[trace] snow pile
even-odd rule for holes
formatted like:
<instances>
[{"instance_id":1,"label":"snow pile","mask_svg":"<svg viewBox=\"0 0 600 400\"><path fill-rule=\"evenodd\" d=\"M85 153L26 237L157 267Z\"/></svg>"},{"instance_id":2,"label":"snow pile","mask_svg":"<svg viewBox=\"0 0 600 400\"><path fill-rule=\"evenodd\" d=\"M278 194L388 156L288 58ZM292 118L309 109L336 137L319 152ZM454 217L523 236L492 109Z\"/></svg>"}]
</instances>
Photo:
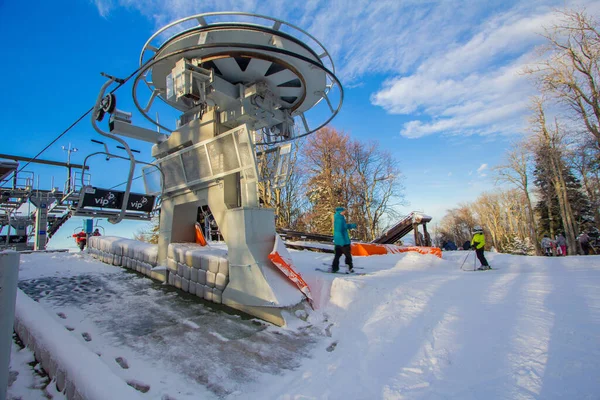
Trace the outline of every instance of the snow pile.
<instances>
[{"instance_id":1,"label":"snow pile","mask_svg":"<svg viewBox=\"0 0 600 400\"><path fill-rule=\"evenodd\" d=\"M21 342L12 341L11 360L7 399L13 400L14 399L42 399L41 391L53 400L64 400L67 398L63 394L57 391L55 383L51 383L49 378L39 363L35 359L33 352L26 347L23 347Z\"/></svg>"},{"instance_id":2,"label":"snow pile","mask_svg":"<svg viewBox=\"0 0 600 400\"><path fill-rule=\"evenodd\" d=\"M66 397L70 399L100 400L111 399L135 399L140 398L138 393L117 376L113 374L106 364L99 360L97 355L93 353L74 339L63 326L54 321L42 307L19 290L17 294L17 303L15 311L15 330L24 344L34 352L36 358L55 383L59 392L65 391Z\"/></svg>"},{"instance_id":3,"label":"snow pile","mask_svg":"<svg viewBox=\"0 0 600 400\"><path fill-rule=\"evenodd\" d=\"M222 294L229 282L229 263L226 257L226 252L222 250L191 243L170 243L168 249L167 267L169 271L168 284L203 299L217 303L222 303Z\"/></svg>"}]
</instances>

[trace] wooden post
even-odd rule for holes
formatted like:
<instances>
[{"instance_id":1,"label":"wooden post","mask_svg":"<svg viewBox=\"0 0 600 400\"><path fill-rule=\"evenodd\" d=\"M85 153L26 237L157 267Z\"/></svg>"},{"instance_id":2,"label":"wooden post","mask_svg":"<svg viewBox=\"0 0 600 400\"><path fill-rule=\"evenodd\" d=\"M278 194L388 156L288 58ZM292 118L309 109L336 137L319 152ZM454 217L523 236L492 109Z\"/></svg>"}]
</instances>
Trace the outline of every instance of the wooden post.
<instances>
[{"instance_id":1,"label":"wooden post","mask_svg":"<svg viewBox=\"0 0 600 400\"><path fill-rule=\"evenodd\" d=\"M414 236L415 242L415 246L420 246L422 245L421 242L419 235L418 226L420 225L417 223L413 223Z\"/></svg>"},{"instance_id":2,"label":"wooden post","mask_svg":"<svg viewBox=\"0 0 600 400\"><path fill-rule=\"evenodd\" d=\"M425 244L423 245L427 246L431 246L432 245L431 240L431 238L428 232L426 227L426 223L423 223L423 227Z\"/></svg>"}]
</instances>

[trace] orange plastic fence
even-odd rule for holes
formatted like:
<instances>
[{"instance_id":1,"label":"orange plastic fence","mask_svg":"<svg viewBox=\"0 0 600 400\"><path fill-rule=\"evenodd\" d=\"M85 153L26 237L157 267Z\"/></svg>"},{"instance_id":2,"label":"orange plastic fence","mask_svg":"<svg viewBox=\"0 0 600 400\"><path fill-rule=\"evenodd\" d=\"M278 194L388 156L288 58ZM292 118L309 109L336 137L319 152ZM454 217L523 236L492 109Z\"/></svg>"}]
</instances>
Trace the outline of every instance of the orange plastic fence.
<instances>
[{"instance_id":1,"label":"orange plastic fence","mask_svg":"<svg viewBox=\"0 0 600 400\"><path fill-rule=\"evenodd\" d=\"M207 244L201 227L199 223L196 222L195 227L195 241L196 243L201 245L202 246L206 246Z\"/></svg>"},{"instance_id":2,"label":"orange plastic fence","mask_svg":"<svg viewBox=\"0 0 600 400\"><path fill-rule=\"evenodd\" d=\"M404 246L364 243L351 243L351 254L355 256L367 256L374 255L391 254L407 252L417 252L423 254L432 254L442 259L442 252L440 248L434 247Z\"/></svg>"},{"instance_id":3,"label":"orange plastic fence","mask_svg":"<svg viewBox=\"0 0 600 400\"><path fill-rule=\"evenodd\" d=\"M362 256L379 255L388 254L388 251L385 245L378 244L362 243L351 243L351 254L354 256Z\"/></svg>"}]
</instances>

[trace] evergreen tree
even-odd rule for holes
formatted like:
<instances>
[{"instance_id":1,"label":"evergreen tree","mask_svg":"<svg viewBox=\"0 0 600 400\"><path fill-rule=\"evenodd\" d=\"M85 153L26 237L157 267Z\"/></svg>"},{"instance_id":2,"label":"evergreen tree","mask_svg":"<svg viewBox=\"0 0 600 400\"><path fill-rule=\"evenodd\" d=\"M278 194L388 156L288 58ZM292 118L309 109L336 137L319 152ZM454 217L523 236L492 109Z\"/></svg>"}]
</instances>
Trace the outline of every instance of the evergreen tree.
<instances>
[{"instance_id":1,"label":"evergreen tree","mask_svg":"<svg viewBox=\"0 0 600 400\"><path fill-rule=\"evenodd\" d=\"M510 254L521 255L535 255L536 251L535 246L527 236L524 240L517 236L512 236L508 241L503 251Z\"/></svg>"},{"instance_id":2,"label":"evergreen tree","mask_svg":"<svg viewBox=\"0 0 600 400\"><path fill-rule=\"evenodd\" d=\"M547 165L544 161L544 155L538 154L536 157L536 167L534 171L535 178L534 183L539 191L539 200L535 207L540 219L540 233L547 233L553 237L559 232L564 232L563 223L560 214L559 203L547 170ZM563 167L563 173L567 190L567 196L572 207L575 220L579 231L585 228L588 224L593 223L593 214L591 205L589 200L583 189L580 181L569 168Z\"/></svg>"}]
</instances>

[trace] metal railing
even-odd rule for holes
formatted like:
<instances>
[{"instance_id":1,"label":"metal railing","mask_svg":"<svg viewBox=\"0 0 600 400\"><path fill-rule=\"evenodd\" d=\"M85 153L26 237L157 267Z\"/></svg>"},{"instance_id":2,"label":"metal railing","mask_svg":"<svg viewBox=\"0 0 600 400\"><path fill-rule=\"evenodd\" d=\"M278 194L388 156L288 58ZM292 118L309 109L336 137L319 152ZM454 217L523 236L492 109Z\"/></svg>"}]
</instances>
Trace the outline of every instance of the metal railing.
<instances>
[{"instance_id":1,"label":"metal railing","mask_svg":"<svg viewBox=\"0 0 600 400\"><path fill-rule=\"evenodd\" d=\"M34 173L31 171L22 171L17 174L16 175L16 171L0 182L0 188L12 189L19 190L29 191L33 189L34 181Z\"/></svg>"}]
</instances>

